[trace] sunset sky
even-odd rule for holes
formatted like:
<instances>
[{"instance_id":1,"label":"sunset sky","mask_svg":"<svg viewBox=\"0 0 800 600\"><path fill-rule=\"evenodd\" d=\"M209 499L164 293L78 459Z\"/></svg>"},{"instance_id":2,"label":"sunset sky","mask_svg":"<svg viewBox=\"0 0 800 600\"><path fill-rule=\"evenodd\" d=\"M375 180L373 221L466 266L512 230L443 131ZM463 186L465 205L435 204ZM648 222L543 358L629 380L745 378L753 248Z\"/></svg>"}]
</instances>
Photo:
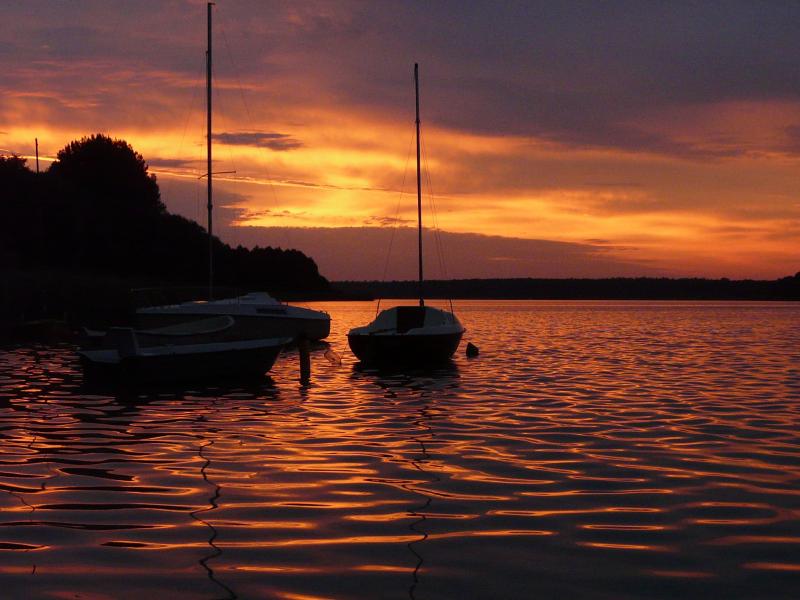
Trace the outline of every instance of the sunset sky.
<instances>
[{"instance_id":1,"label":"sunset sky","mask_svg":"<svg viewBox=\"0 0 800 600\"><path fill-rule=\"evenodd\" d=\"M230 243L297 247L311 254L329 279L413 278L414 171L413 136L414 109L413 62L420 62L423 140L446 269L442 270L432 235L426 236L431 277L656 275L772 278L800 272L800 2L277 2L220 0L214 10L215 170L237 172L216 180L219 234ZM42 156L51 158L68 142L97 131L129 141L157 174L167 208L204 223L205 121L204 111L206 11L204 1L46 2L3 2L0 21L0 150L31 157L37 136ZM434 225L429 199L425 200L425 224Z\"/></svg>"}]
</instances>

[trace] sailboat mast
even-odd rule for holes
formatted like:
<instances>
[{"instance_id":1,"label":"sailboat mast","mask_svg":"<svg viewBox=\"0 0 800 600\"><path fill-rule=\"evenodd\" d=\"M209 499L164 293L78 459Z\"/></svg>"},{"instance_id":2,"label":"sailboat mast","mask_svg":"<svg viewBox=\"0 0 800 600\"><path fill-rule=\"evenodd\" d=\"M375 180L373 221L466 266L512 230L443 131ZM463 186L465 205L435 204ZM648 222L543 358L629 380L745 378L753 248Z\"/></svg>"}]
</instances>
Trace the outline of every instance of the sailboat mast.
<instances>
[{"instance_id":1,"label":"sailboat mast","mask_svg":"<svg viewBox=\"0 0 800 600\"><path fill-rule=\"evenodd\" d=\"M212 7L214 3L210 2L207 5L207 51L206 55L207 99L207 204L208 218L207 222L208 238L208 299L213 300L213 261L212 204Z\"/></svg>"},{"instance_id":2,"label":"sailboat mast","mask_svg":"<svg viewBox=\"0 0 800 600\"><path fill-rule=\"evenodd\" d=\"M418 285L419 299L420 306L424 307L423 282L423 263L422 240L422 222L421 199L421 178L420 155L420 124L418 64L415 62L414 69L415 90L416 104L416 160L417 182L418 216L418 263L419 281Z\"/></svg>"}]
</instances>

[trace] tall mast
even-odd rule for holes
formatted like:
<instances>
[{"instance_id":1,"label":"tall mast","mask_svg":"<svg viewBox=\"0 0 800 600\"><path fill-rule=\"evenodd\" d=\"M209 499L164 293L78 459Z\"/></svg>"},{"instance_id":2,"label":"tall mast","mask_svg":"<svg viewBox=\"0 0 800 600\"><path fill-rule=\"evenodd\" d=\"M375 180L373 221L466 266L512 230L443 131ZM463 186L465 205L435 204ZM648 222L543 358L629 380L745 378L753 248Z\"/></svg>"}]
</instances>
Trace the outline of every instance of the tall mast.
<instances>
[{"instance_id":1,"label":"tall mast","mask_svg":"<svg viewBox=\"0 0 800 600\"><path fill-rule=\"evenodd\" d=\"M213 300L213 261L212 204L212 7L214 3L210 2L207 5L207 50L206 54L207 100L207 176L208 246L208 299Z\"/></svg>"},{"instance_id":2,"label":"tall mast","mask_svg":"<svg viewBox=\"0 0 800 600\"><path fill-rule=\"evenodd\" d=\"M421 179L420 156L420 122L419 99L419 87L418 64L415 62L414 69L415 90L416 104L416 159L417 181L418 217L418 261L419 281L418 285L419 299L419 305L424 308L423 285L423 264L422 241L422 223L421 200Z\"/></svg>"}]
</instances>

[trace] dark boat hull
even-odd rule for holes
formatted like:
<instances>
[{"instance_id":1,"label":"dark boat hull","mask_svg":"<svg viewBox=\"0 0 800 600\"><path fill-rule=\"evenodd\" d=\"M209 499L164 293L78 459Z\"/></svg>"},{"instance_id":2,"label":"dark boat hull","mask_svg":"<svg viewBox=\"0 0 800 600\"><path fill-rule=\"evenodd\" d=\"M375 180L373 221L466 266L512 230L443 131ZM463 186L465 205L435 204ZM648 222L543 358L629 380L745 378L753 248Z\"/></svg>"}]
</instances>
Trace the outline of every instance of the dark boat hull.
<instances>
[{"instance_id":1,"label":"dark boat hull","mask_svg":"<svg viewBox=\"0 0 800 600\"><path fill-rule=\"evenodd\" d=\"M100 362L91 360L84 355L80 356L85 378L92 380L112 380L130 384L174 382L252 378L262 377L271 369L282 349L281 345L264 347L222 350L197 354L159 354L154 356L136 355L122 358L116 362Z\"/></svg>"},{"instance_id":2,"label":"dark boat hull","mask_svg":"<svg viewBox=\"0 0 800 600\"><path fill-rule=\"evenodd\" d=\"M362 363L381 365L425 365L448 362L456 351L463 335L463 331L454 333L421 335L405 334L388 335L372 334L348 334L348 340L351 350Z\"/></svg>"}]
</instances>

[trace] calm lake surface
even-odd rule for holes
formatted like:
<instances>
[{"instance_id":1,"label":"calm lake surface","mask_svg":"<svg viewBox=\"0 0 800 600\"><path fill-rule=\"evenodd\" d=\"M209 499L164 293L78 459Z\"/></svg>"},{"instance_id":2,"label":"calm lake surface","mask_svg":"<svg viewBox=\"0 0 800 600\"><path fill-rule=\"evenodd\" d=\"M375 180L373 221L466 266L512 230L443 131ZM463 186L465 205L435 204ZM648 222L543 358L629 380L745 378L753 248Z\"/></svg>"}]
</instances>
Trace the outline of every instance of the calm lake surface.
<instances>
[{"instance_id":1,"label":"calm lake surface","mask_svg":"<svg viewBox=\"0 0 800 600\"><path fill-rule=\"evenodd\" d=\"M251 385L119 392L85 389L73 347L24 347L0 352L0 596L4 598L173 598L282 598L290 600L325 598L793 598L800 598L800 303L511 302L459 301L454 308L468 331L453 365L433 372L397 374L360 370L346 346L346 330L374 317L374 303L315 303L333 316L332 347L343 356L341 367L314 351L312 384L300 387L297 353L283 355L265 381ZM479 359L464 358L466 340L481 347Z\"/></svg>"}]
</instances>

